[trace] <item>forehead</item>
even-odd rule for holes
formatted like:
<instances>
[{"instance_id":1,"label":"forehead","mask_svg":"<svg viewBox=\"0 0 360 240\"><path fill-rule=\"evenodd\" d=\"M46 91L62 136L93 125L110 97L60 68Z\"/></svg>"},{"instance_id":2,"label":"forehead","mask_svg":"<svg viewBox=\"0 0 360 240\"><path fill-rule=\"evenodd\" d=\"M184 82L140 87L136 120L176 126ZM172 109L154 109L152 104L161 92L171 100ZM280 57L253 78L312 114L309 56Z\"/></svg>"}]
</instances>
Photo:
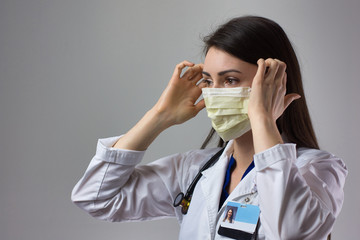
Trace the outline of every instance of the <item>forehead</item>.
<instances>
[{"instance_id":1,"label":"forehead","mask_svg":"<svg viewBox=\"0 0 360 240\"><path fill-rule=\"evenodd\" d=\"M214 47L211 47L207 53L204 62L204 71L209 72L213 71L214 72L230 69L239 69L243 71L248 68L255 65L244 61L224 51Z\"/></svg>"}]
</instances>

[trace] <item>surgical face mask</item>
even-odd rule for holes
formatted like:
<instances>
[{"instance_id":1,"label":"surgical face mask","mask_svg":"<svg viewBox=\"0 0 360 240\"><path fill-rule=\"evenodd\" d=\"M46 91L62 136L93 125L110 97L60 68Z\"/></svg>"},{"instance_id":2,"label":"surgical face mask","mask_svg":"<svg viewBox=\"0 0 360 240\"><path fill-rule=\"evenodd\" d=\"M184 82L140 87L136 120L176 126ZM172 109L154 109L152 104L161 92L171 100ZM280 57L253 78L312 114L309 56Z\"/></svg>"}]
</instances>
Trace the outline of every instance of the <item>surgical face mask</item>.
<instances>
[{"instance_id":1,"label":"surgical face mask","mask_svg":"<svg viewBox=\"0 0 360 240\"><path fill-rule=\"evenodd\" d=\"M211 119L213 127L219 135L224 141L228 141L239 137L251 129L250 122L247 114L248 104L251 89L248 87L239 87L235 88L202 88L202 92L208 116Z\"/></svg>"}]
</instances>

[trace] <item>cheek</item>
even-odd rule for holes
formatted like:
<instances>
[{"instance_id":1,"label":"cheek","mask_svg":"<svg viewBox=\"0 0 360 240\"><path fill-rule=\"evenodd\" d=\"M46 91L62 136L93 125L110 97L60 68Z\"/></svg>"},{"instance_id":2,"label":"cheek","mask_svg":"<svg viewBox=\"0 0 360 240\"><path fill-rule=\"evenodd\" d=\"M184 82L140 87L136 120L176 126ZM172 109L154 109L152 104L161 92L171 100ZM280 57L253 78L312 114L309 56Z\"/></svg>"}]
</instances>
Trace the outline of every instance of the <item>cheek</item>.
<instances>
[{"instance_id":1,"label":"cheek","mask_svg":"<svg viewBox=\"0 0 360 240\"><path fill-rule=\"evenodd\" d=\"M253 82L254 76L255 78L256 71L252 72L254 73L248 75L246 79L247 79L244 84L248 85L245 87L251 87Z\"/></svg>"}]
</instances>

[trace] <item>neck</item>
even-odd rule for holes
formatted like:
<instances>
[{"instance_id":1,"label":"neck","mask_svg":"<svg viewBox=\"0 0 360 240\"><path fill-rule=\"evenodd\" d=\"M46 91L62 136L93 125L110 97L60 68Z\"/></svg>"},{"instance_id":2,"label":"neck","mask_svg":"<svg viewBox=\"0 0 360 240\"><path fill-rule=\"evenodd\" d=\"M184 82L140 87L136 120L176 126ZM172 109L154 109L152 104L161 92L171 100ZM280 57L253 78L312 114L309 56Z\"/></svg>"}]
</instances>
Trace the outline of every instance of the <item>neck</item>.
<instances>
[{"instance_id":1,"label":"neck","mask_svg":"<svg viewBox=\"0 0 360 240\"><path fill-rule=\"evenodd\" d=\"M249 166L253 159L254 151L253 139L252 135L252 131L251 130L244 134L240 137L234 140L234 150L233 155L236 161L236 168L245 169Z\"/></svg>"}]
</instances>

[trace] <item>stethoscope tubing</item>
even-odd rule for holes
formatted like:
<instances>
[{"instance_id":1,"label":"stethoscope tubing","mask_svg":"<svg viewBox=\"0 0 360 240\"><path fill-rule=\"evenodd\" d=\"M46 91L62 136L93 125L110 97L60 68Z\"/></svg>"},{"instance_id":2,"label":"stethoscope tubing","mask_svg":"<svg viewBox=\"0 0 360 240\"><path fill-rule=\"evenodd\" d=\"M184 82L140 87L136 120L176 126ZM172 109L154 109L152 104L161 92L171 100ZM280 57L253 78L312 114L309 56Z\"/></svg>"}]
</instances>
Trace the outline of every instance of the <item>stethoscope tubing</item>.
<instances>
[{"instance_id":1,"label":"stethoscope tubing","mask_svg":"<svg viewBox=\"0 0 360 240\"><path fill-rule=\"evenodd\" d=\"M187 212L188 208L190 204L191 198L196 185L202 176L202 172L214 165L218 160L223 152L225 148L225 147L221 149L209 159L199 171L192 182L189 186L187 190L185 196L183 192L181 192L175 197L173 205L175 207L181 205L182 209L182 213L185 215ZM182 205L186 203L186 206Z\"/></svg>"}]
</instances>

